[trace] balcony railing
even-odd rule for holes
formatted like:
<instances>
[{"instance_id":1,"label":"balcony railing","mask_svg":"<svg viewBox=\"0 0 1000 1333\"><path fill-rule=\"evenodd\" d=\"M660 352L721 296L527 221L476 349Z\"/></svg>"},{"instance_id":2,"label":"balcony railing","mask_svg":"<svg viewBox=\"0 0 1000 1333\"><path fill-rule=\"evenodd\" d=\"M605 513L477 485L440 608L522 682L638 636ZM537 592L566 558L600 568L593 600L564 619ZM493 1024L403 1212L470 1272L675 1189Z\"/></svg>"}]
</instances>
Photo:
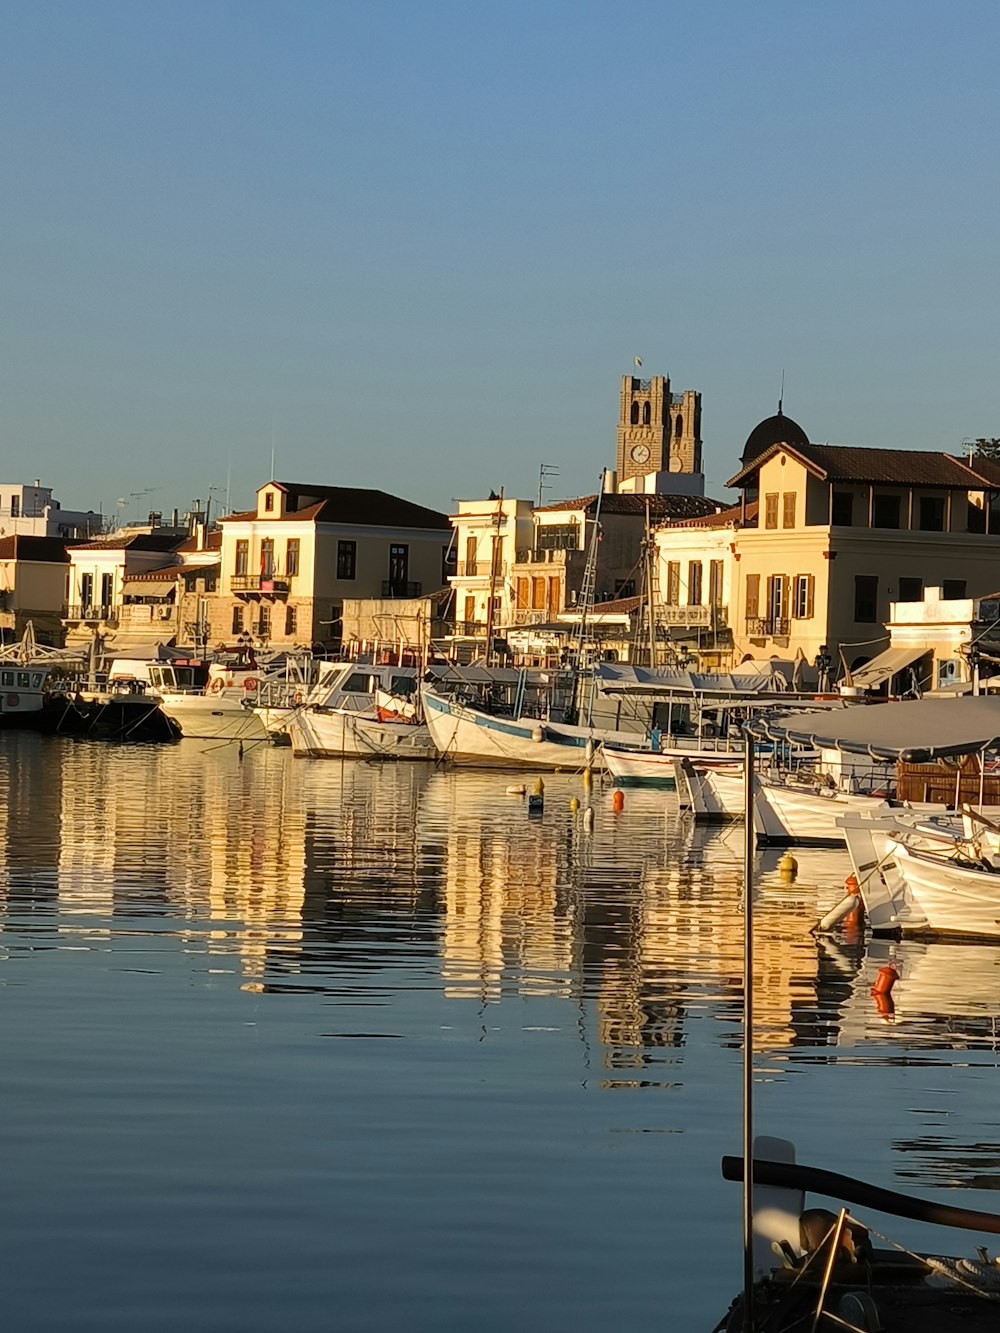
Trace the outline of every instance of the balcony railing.
<instances>
[{"instance_id":1,"label":"balcony railing","mask_svg":"<svg viewBox=\"0 0 1000 1333\"><path fill-rule=\"evenodd\" d=\"M485 637L486 623L477 621L467 621L457 621L455 627L456 634L472 637Z\"/></svg>"},{"instance_id":2,"label":"balcony railing","mask_svg":"<svg viewBox=\"0 0 1000 1333\"><path fill-rule=\"evenodd\" d=\"M457 567L457 577L490 579L493 567L489 559L471 561L459 561ZM497 577L505 576L507 570L507 562L498 561L495 568Z\"/></svg>"},{"instance_id":3,"label":"balcony railing","mask_svg":"<svg viewBox=\"0 0 1000 1333\"><path fill-rule=\"evenodd\" d=\"M230 592L258 592L266 594L283 593L289 593L289 579L272 575L233 575L230 580Z\"/></svg>"},{"instance_id":4,"label":"balcony railing","mask_svg":"<svg viewBox=\"0 0 1000 1333\"><path fill-rule=\"evenodd\" d=\"M784 637L790 635L790 622L788 618L782 617L748 617L746 623L748 635L752 637Z\"/></svg>"},{"instance_id":5,"label":"balcony railing","mask_svg":"<svg viewBox=\"0 0 1000 1333\"><path fill-rule=\"evenodd\" d=\"M577 548L561 547L559 548L517 548L516 553L516 564L567 564L576 556L582 554Z\"/></svg>"},{"instance_id":6,"label":"balcony railing","mask_svg":"<svg viewBox=\"0 0 1000 1333\"><path fill-rule=\"evenodd\" d=\"M62 619L69 620L102 622L110 624L117 623L118 615L118 608L110 605L90 604L69 604L63 608L63 614Z\"/></svg>"},{"instance_id":7,"label":"balcony railing","mask_svg":"<svg viewBox=\"0 0 1000 1333\"><path fill-rule=\"evenodd\" d=\"M396 582L385 580L382 584L381 597L386 598L407 598L418 597L422 595L422 582Z\"/></svg>"}]
</instances>

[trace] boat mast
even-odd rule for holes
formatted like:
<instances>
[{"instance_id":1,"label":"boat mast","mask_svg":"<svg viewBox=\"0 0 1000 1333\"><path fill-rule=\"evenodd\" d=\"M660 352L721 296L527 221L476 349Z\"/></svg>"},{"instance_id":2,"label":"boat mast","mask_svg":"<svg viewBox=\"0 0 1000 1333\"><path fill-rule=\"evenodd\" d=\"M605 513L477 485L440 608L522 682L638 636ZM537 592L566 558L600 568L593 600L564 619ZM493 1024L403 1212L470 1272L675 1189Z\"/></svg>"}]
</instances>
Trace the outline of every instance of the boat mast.
<instances>
[{"instance_id":1,"label":"boat mast","mask_svg":"<svg viewBox=\"0 0 1000 1333\"><path fill-rule=\"evenodd\" d=\"M587 639L587 620L594 603L598 547L600 539L600 519L607 469L602 469L600 490L597 496L592 530L578 605L580 612L580 617L576 639L574 664L578 679L583 668L584 650Z\"/></svg>"},{"instance_id":2,"label":"boat mast","mask_svg":"<svg viewBox=\"0 0 1000 1333\"><path fill-rule=\"evenodd\" d=\"M486 622L486 639L485 664L487 669L493 665L494 602L496 585L499 572L500 532L503 515L504 488L501 486L497 500L497 509L493 519L493 531L491 539L491 555L490 578Z\"/></svg>"},{"instance_id":3,"label":"boat mast","mask_svg":"<svg viewBox=\"0 0 1000 1333\"><path fill-rule=\"evenodd\" d=\"M645 572L646 612L648 620L650 659L650 670L656 670L656 624L655 613L653 547L650 518L650 503L647 496L645 504Z\"/></svg>"}]
</instances>

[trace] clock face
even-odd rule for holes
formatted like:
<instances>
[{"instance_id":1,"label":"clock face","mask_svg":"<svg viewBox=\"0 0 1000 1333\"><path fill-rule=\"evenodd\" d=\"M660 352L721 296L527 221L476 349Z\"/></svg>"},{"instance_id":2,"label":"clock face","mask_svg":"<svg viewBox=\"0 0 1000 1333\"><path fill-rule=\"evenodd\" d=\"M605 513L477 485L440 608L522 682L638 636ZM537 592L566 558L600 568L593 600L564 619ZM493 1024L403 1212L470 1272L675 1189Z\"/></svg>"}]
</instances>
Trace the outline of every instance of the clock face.
<instances>
[{"instance_id":1,"label":"clock face","mask_svg":"<svg viewBox=\"0 0 1000 1333\"><path fill-rule=\"evenodd\" d=\"M650 450L648 446L644 444L638 444L631 449L631 459L637 463L644 463L650 458Z\"/></svg>"}]
</instances>

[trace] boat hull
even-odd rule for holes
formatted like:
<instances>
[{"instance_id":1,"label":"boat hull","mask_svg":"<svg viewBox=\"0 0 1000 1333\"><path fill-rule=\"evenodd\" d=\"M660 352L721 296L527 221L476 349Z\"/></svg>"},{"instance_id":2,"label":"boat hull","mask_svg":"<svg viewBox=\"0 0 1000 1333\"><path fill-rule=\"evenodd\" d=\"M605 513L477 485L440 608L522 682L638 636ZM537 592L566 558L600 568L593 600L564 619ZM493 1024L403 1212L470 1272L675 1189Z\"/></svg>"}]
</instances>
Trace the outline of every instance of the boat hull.
<instances>
[{"instance_id":1,"label":"boat hull","mask_svg":"<svg viewBox=\"0 0 1000 1333\"><path fill-rule=\"evenodd\" d=\"M422 724L403 721L383 721L374 716L361 714L356 711L307 707L298 709L288 718L287 729L293 753L296 757L370 759L401 761L433 761L436 757L436 751L428 728Z\"/></svg>"},{"instance_id":2,"label":"boat hull","mask_svg":"<svg viewBox=\"0 0 1000 1333\"><path fill-rule=\"evenodd\" d=\"M579 727L530 719L516 719L491 714L425 690L423 697L425 719L437 751L442 758L460 765L517 769L576 770L587 768L602 771L606 768L606 754L609 748L635 749L635 733L610 733L594 728Z\"/></svg>"},{"instance_id":3,"label":"boat hull","mask_svg":"<svg viewBox=\"0 0 1000 1333\"><path fill-rule=\"evenodd\" d=\"M184 693L172 694L164 690L160 695L163 712L178 724L183 738L190 739L255 741L265 739L267 734L263 724L252 708L245 707L239 702L223 695L218 696L196 693Z\"/></svg>"}]
</instances>

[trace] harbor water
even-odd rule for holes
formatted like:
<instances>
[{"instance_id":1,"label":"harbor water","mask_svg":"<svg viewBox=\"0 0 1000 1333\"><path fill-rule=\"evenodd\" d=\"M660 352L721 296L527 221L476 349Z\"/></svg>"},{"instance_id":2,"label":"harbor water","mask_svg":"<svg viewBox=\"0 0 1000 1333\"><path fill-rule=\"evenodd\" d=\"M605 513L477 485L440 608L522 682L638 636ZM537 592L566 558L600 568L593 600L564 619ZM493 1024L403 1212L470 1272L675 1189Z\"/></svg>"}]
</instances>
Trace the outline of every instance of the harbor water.
<instances>
[{"instance_id":1,"label":"harbor water","mask_svg":"<svg viewBox=\"0 0 1000 1333\"><path fill-rule=\"evenodd\" d=\"M609 789L566 774L546 777L543 812L531 815L515 774L293 759L287 750L194 742L133 747L8 732L0 737L2 1070L4 1308L8 1328L19 1330L318 1330L524 1333L637 1327L708 1331L741 1283L741 1187L721 1181L720 1156L741 1151L742 829L696 829L678 813L673 793L630 790L616 812ZM795 1138L800 1160L923 1196L989 1210L1000 1185L997 1102L1000 1037L1000 949L985 945L869 942L855 923L818 942L808 929L842 894L846 854L801 850L797 879L782 878L775 853L761 856L755 898L756 1130ZM909 1245L968 1253L976 1239L873 1216L882 1231ZM888 1004L873 999L870 986L890 957L902 973ZM570 799L594 806L592 830Z\"/></svg>"}]
</instances>

